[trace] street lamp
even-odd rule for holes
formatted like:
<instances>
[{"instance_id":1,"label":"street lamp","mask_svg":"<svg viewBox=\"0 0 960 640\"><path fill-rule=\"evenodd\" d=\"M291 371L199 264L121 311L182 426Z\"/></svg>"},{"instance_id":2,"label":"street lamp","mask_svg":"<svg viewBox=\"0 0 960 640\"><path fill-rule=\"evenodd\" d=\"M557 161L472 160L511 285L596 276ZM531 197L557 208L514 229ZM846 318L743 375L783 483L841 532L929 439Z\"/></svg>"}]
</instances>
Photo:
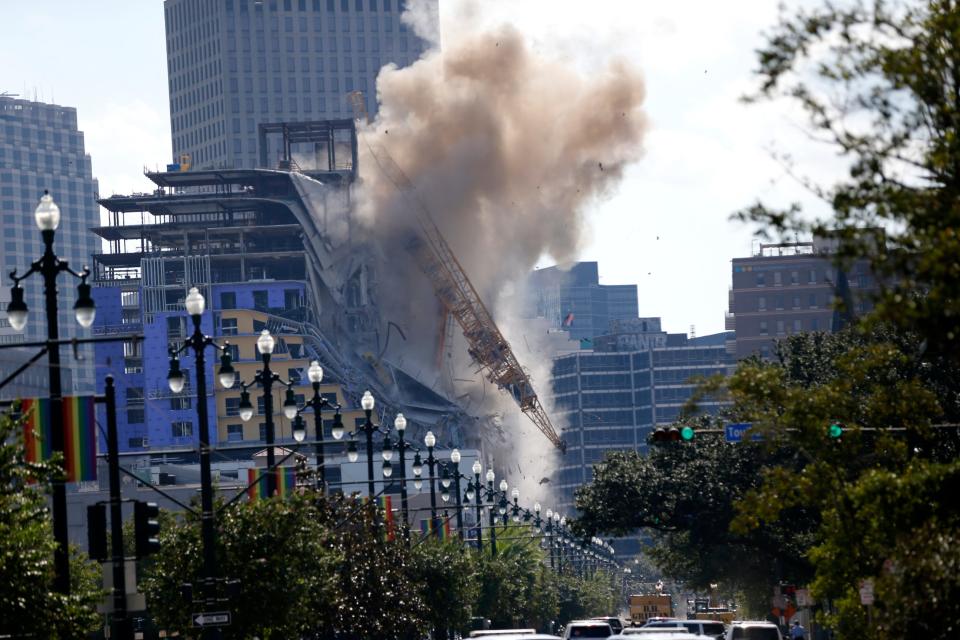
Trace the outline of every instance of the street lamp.
<instances>
[{"instance_id":1,"label":"street lamp","mask_svg":"<svg viewBox=\"0 0 960 640\"><path fill-rule=\"evenodd\" d=\"M422 471L422 462L419 451L416 451L412 465L412 471L414 476L413 487L419 491L422 487L422 481L421 477Z\"/></svg>"},{"instance_id":2,"label":"street lamp","mask_svg":"<svg viewBox=\"0 0 960 640\"><path fill-rule=\"evenodd\" d=\"M282 382L280 376L271 370L270 365L271 357L275 347L275 340L268 330L263 329L256 342L263 366L263 370L258 371L250 383L241 382L242 391L239 407L239 417L246 423L253 415L253 408L247 389L257 383L261 385L263 391L266 446L267 450L267 469L271 471L275 468L275 428L273 414L273 395L272 388L274 383ZM298 411L290 381L282 383L287 386L286 398L282 406L283 414L289 419L293 419ZM267 479L268 496L273 496L276 490L275 483L275 474L268 472Z\"/></svg>"},{"instance_id":3,"label":"street lamp","mask_svg":"<svg viewBox=\"0 0 960 640\"><path fill-rule=\"evenodd\" d=\"M427 463L429 471L430 494L431 514L431 523L435 536L439 539L439 523L437 517L436 490L435 483L435 468L437 461L433 455L434 447L436 444L436 438L432 431L428 431L424 438L424 442L428 450Z\"/></svg>"},{"instance_id":4,"label":"street lamp","mask_svg":"<svg viewBox=\"0 0 960 640\"><path fill-rule=\"evenodd\" d=\"M372 421L372 413L375 406L375 399L371 392L367 389L361 397L361 407L365 413L365 424L357 430L364 433L366 437L367 470L368 482L368 496L372 501L376 493L373 469L373 433L377 430ZM354 456L351 462L356 461L356 450L352 440L353 450ZM353 435L355 437L357 432L355 431Z\"/></svg>"},{"instance_id":5,"label":"street lamp","mask_svg":"<svg viewBox=\"0 0 960 640\"><path fill-rule=\"evenodd\" d=\"M456 500L456 520L458 535L461 541L464 539L463 522L463 516L462 511L463 505L461 501L461 487L460 480L461 476L459 466L461 459L461 453L455 448L451 451L450 458L453 467L454 489Z\"/></svg>"},{"instance_id":6,"label":"street lamp","mask_svg":"<svg viewBox=\"0 0 960 640\"><path fill-rule=\"evenodd\" d=\"M320 385L323 379L324 372L318 361L314 360L308 367L307 374L313 389L313 397L305 403L305 407L312 407L314 412L315 441L315 450L317 462L317 489L323 491L325 486L325 480L324 433L322 417L322 409L333 405L320 392ZM335 405L336 411L331 431L331 435L338 441L343 435L343 429L340 417L340 405Z\"/></svg>"},{"instance_id":7,"label":"street lamp","mask_svg":"<svg viewBox=\"0 0 960 640\"><path fill-rule=\"evenodd\" d=\"M495 520L495 515L493 512L494 490L495 473L491 467L488 469L485 477L487 482L487 486L486 490L487 496L487 503L489 527L491 542L491 556L496 556L497 552Z\"/></svg>"},{"instance_id":8,"label":"street lamp","mask_svg":"<svg viewBox=\"0 0 960 640\"><path fill-rule=\"evenodd\" d=\"M61 363L60 356L57 290L57 276L63 271L80 280L77 299L74 305L75 317L80 327L89 328L95 319L95 307L90 288L86 281L91 271L85 266L80 272L72 271L67 261L60 259L53 251L55 233L60 221L60 210L47 190L34 211L36 223L41 232L44 249L43 256L31 263L30 269L20 277L15 269L10 275L14 283L11 292L11 300L7 307L7 315L11 328L18 332L25 330L29 311L24 299L24 290L20 283L36 272L43 278L47 332L48 380L50 394L51 449L53 453L64 453L64 445ZM65 481L61 476L53 479L52 510L55 545L54 554L55 588L59 593L68 594L70 590L67 506Z\"/></svg>"},{"instance_id":9,"label":"street lamp","mask_svg":"<svg viewBox=\"0 0 960 640\"><path fill-rule=\"evenodd\" d=\"M207 607L214 607L217 602L215 585L217 578L215 549L216 545L209 435L209 422L207 402L205 352L209 345L222 352L220 369L218 377L225 389L232 387L235 377L230 358L228 346L218 346L212 338L202 333L201 322L205 307L205 299L196 287L192 287L185 299L185 308L193 323L193 332L179 349L170 349L170 368L167 378L171 392L181 393L185 385L185 377L181 369L178 356L188 348L193 349L196 373L196 404L198 419L198 437L200 452L201 490L201 529L203 548L204 582L204 595ZM219 629L214 632L219 637Z\"/></svg>"},{"instance_id":10,"label":"street lamp","mask_svg":"<svg viewBox=\"0 0 960 640\"><path fill-rule=\"evenodd\" d=\"M394 428L397 434L397 445L401 499L401 510L404 526L403 528L405 540L409 543L409 526L408 497L406 485L406 460L405 455L408 445L404 438L404 434L407 427L407 421L402 413L398 413L394 420Z\"/></svg>"},{"instance_id":11,"label":"street lamp","mask_svg":"<svg viewBox=\"0 0 960 640\"><path fill-rule=\"evenodd\" d=\"M476 496L468 497L468 502L475 498L476 523L477 529L477 548L480 553L483 549L482 536L482 507L481 498L482 486L480 476L482 470L482 466L478 458L473 464L471 470L474 475L473 485Z\"/></svg>"}]
</instances>

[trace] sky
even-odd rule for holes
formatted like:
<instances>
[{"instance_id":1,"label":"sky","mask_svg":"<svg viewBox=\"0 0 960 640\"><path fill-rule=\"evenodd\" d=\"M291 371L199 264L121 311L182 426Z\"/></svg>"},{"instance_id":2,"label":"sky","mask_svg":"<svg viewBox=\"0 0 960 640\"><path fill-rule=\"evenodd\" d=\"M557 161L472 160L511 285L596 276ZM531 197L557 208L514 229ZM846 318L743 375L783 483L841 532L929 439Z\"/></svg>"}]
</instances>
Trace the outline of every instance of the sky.
<instances>
[{"instance_id":1,"label":"sky","mask_svg":"<svg viewBox=\"0 0 960 640\"><path fill-rule=\"evenodd\" d=\"M757 249L752 228L729 220L730 214L759 200L778 206L801 201L812 213L827 213L774 158L775 153L790 153L801 173L828 182L838 161L802 134L803 116L785 102L744 105L739 98L755 87L756 48L763 44L762 32L777 23L778 0L652 2L643 0L481 0L482 14L470 16L478 29L485 23L511 22L547 54L558 56L586 72L612 57L621 57L640 68L647 82L646 108L650 121L643 158L628 170L620 188L588 211L589 235L579 259L599 261L601 284L638 284L640 316L661 316L665 330L703 335L723 330L733 258L749 256ZM102 196L152 190L142 171L159 169L170 160L171 151L162 0L0 0L0 60L0 92L75 107ZM441 0L441 24L458 24L462 0ZM451 37L455 30L445 28L440 38Z\"/></svg>"}]
</instances>

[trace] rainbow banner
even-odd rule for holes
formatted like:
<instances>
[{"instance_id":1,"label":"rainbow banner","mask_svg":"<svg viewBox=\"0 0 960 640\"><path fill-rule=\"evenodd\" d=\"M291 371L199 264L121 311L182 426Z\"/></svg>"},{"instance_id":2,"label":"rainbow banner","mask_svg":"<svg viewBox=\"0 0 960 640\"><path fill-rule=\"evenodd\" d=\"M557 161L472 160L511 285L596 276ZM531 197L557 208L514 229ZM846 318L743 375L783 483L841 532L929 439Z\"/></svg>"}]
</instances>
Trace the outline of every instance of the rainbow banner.
<instances>
[{"instance_id":1,"label":"rainbow banner","mask_svg":"<svg viewBox=\"0 0 960 640\"><path fill-rule=\"evenodd\" d=\"M449 519L438 515L438 520L441 524L439 534L439 538L442 540L446 540L451 538L451 528ZM422 536L433 535L433 525L431 519L428 518L420 522Z\"/></svg>"},{"instance_id":2,"label":"rainbow banner","mask_svg":"<svg viewBox=\"0 0 960 640\"><path fill-rule=\"evenodd\" d=\"M96 450L97 452L95 398L91 396L63 397L64 461L67 482L92 481L97 479ZM52 452L52 431L51 402L49 398L29 398L22 401L21 408L24 418L24 439L27 461L37 463L50 459Z\"/></svg>"},{"instance_id":3,"label":"rainbow banner","mask_svg":"<svg viewBox=\"0 0 960 640\"><path fill-rule=\"evenodd\" d=\"M270 473L254 468L247 468L247 480L249 487L247 491L248 496L251 501L268 497L268 478L271 474L274 478L275 495L282 497L293 494L296 484L296 469L292 467L280 467L275 469Z\"/></svg>"},{"instance_id":4,"label":"rainbow banner","mask_svg":"<svg viewBox=\"0 0 960 640\"><path fill-rule=\"evenodd\" d=\"M386 539L390 541L395 540L395 526L392 508L392 497L388 495L382 495L377 499L379 509L384 512L384 522Z\"/></svg>"}]
</instances>

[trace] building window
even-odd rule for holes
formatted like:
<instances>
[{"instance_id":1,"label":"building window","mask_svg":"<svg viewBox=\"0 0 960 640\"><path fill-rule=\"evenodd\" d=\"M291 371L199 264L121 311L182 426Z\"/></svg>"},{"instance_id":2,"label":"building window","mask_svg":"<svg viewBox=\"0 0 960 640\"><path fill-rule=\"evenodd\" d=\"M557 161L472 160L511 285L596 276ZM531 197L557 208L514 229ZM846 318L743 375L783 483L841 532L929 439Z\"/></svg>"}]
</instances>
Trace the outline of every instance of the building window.
<instances>
[{"instance_id":1,"label":"building window","mask_svg":"<svg viewBox=\"0 0 960 640\"><path fill-rule=\"evenodd\" d=\"M761 272L760 272L756 274L756 286L761 287L765 286L765 274Z\"/></svg>"},{"instance_id":2,"label":"building window","mask_svg":"<svg viewBox=\"0 0 960 640\"><path fill-rule=\"evenodd\" d=\"M243 441L243 424L227 424L227 441L232 442L238 442Z\"/></svg>"},{"instance_id":3,"label":"building window","mask_svg":"<svg viewBox=\"0 0 960 640\"><path fill-rule=\"evenodd\" d=\"M776 297L776 309L781 310L784 308L784 296L781 295Z\"/></svg>"},{"instance_id":4,"label":"building window","mask_svg":"<svg viewBox=\"0 0 960 640\"><path fill-rule=\"evenodd\" d=\"M819 321L817 318L813 318L810 322L810 327L812 331L818 331L819 329Z\"/></svg>"},{"instance_id":5,"label":"building window","mask_svg":"<svg viewBox=\"0 0 960 640\"><path fill-rule=\"evenodd\" d=\"M170 399L170 410L189 410L192 406L192 400L190 396L175 396Z\"/></svg>"},{"instance_id":6,"label":"building window","mask_svg":"<svg viewBox=\"0 0 960 640\"><path fill-rule=\"evenodd\" d=\"M146 447L145 438L141 437L133 437L128 439L128 448L142 448Z\"/></svg>"},{"instance_id":7,"label":"building window","mask_svg":"<svg viewBox=\"0 0 960 640\"><path fill-rule=\"evenodd\" d=\"M766 299L763 295L758 298L758 311L762 311L766 310Z\"/></svg>"},{"instance_id":8,"label":"building window","mask_svg":"<svg viewBox=\"0 0 960 640\"><path fill-rule=\"evenodd\" d=\"M817 295L815 294L810 294L809 297L809 307L815 309L818 307Z\"/></svg>"},{"instance_id":9,"label":"building window","mask_svg":"<svg viewBox=\"0 0 960 640\"><path fill-rule=\"evenodd\" d=\"M782 285L782 276L781 272L777 271L773 273L774 277L774 285L778 286Z\"/></svg>"},{"instance_id":10,"label":"building window","mask_svg":"<svg viewBox=\"0 0 960 640\"><path fill-rule=\"evenodd\" d=\"M265 401L264 396L260 395L257 399L257 411L259 415L265 415Z\"/></svg>"},{"instance_id":11,"label":"building window","mask_svg":"<svg viewBox=\"0 0 960 640\"><path fill-rule=\"evenodd\" d=\"M229 417L235 416L239 416L239 411L240 397L227 397L225 400L225 415Z\"/></svg>"},{"instance_id":12,"label":"building window","mask_svg":"<svg viewBox=\"0 0 960 640\"><path fill-rule=\"evenodd\" d=\"M259 423L259 441L266 441L267 437L267 428L265 423Z\"/></svg>"},{"instance_id":13,"label":"building window","mask_svg":"<svg viewBox=\"0 0 960 640\"><path fill-rule=\"evenodd\" d=\"M145 412L143 408L135 408L127 409L126 416L127 414L127 424L143 424L145 421Z\"/></svg>"},{"instance_id":14,"label":"building window","mask_svg":"<svg viewBox=\"0 0 960 640\"><path fill-rule=\"evenodd\" d=\"M238 335L238 322L237 318L221 318L220 324L221 326L221 336L234 336Z\"/></svg>"},{"instance_id":15,"label":"building window","mask_svg":"<svg viewBox=\"0 0 960 640\"><path fill-rule=\"evenodd\" d=\"M791 271L790 279L792 285L796 285L799 284L799 272L797 271Z\"/></svg>"},{"instance_id":16,"label":"building window","mask_svg":"<svg viewBox=\"0 0 960 640\"><path fill-rule=\"evenodd\" d=\"M799 295L795 296L793 296L792 304L794 309L796 309L800 308L801 304L801 299Z\"/></svg>"},{"instance_id":17,"label":"building window","mask_svg":"<svg viewBox=\"0 0 960 640\"><path fill-rule=\"evenodd\" d=\"M236 296L236 292L222 292L220 295L221 309L237 309ZM237 130L239 128L239 120L235 120Z\"/></svg>"},{"instance_id":18,"label":"building window","mask_svg":"<svg viewBox=\"0 0 960 640\"><path fill-rule=\"evenodd\" d=\"M224 345L227 351L230 355L232 361L236 362L240 360L240 355L239 346L235 344L227 344L229 345Z\"/></svg>"},{"instance_id":19,"label":"building window","mask_svg":"<svg viewBox=\"0 0 960 640\"><path fill-rule=\"evenodd\" d=\"M176 421L171 424L172 437L176 438L185 437L193 436L193 424L189 421Z\"/></svg>"},{"instance_id":20,"label":"building window","mask_svg":"<svg viewBox=\"0 0 960 640\"><path fill-rule=\"evenodd\" d=\"M287 376L289 381L295 384L299 384L302 380L302 368L296 367L298 368L288 368L287 372Z\"/></svg>"},{"instance_id":21,"label":"building window","mask_svg":"<svg viewBox=\"0 0 960 640\"><path fill-rule=\"evenodd\" d=\"M259 310L266 310L268 307L268 292L265 290L257 290L253 292L254 309Z\"/></svg>"},{"instance_id":22,"label":"building window","mask_svg":"<svg viewBox=\"0 0 960 640\"><path fill-rule=\"evenodd\" d=\"M768 325L767 321L760 321L759 326L759 331L760 335L768 335Z\"/></svg>"},{"instance_id":23,"label":"building window","mask_svg":"<svg viewBox=\"0 0 960 640\"><path fill-rule=\"evenodd\" d=\"M300 293L298 289L286 289L284 292L284 309L295 309L301 307L300 298Z\"/></svg>"},{"instance_id":24,"label":"building window","mask_svg":"<svg viewBox=\"0 0 960 640\"><path fill-rule=\"evenodd\" d=\"M167 335L168 341L182 339L185 335L185 326L183 321L184 319L179 316L171 316L166 318L167 328Z\"/></svg>"},{"instance_id":25,"label":"building window","mask_svg":"<svg viewBox=\"0 0 960 640\"><path fill-rule=\"evenodd\" d=\"M793 322L793 326L794 332L798 333L802 331L802 320L796 318Z\"/></svg>"},{"instance_id":26,"label":"building window","mask_svg":"<svg viewBox=\"0 0 960 640\"><path fill-rule=\"evenodd\" d=\"M778 319L777 324L777 335L784 335L785 331L784 330L784 321Z\"/></svg>"},{"instance_id":27,"label":"building window","mask_svg":"<svg viewBox=\"0 0 960 640\"><path fill-rule=\"evenodd\" d=\"M817 283L817 273L815 269L810 269L808 275L808 283L813 284Z\"/></svg>"}]
</instances>

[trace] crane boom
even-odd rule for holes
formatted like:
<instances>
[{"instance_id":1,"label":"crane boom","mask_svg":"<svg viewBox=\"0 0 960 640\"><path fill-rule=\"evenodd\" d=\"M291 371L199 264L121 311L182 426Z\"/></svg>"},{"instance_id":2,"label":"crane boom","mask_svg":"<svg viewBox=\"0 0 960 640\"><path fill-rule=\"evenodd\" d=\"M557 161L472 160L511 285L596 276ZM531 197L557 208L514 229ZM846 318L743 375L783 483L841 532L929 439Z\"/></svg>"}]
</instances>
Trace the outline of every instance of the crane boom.
<instances>
[{"instance_id":1,"label":"crane boom","mask_svg":"<svg viewBox=\"0 0 960 640\"><path fill-rule=\"evenodd\" d=\"M522 367L459 261L435 223L430 211L418 196L411 181L382 146L371 144L365 139L372 156L378 167L415 209L420 233L412 233L407 240L406 247L430 281L439 300L459 324L469 345L468 352L490 381L511 394L521 410L556 447L565 453L566 443L559 436L538 398L528 375ZM367 120L365 102L361 92L355 91L348 95L356 118L360 122Z\"/></svg>"}]
</instances>

